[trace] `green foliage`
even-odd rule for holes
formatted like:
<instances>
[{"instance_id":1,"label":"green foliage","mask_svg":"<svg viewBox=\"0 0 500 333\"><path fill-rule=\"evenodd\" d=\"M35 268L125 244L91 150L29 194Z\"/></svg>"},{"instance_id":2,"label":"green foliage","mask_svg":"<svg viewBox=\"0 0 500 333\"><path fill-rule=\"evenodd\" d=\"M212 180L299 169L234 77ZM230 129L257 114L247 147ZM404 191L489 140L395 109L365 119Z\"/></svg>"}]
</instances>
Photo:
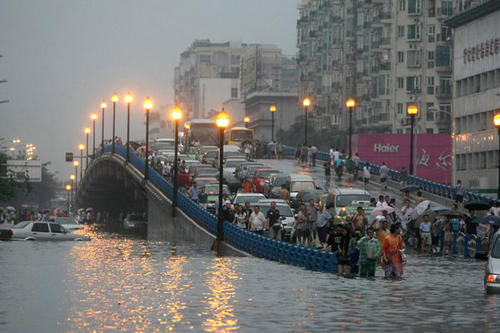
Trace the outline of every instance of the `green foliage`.
<instances>
[{"instance_id":1,"label":"green foliage","mask_svg":"<svg viewBox=\"0 0 500 333\"><path fill-rule=\"evenodd\" d=\"M310 122L308 124L308 143L316 145L319 150L327 151L329 148L335 147L341 150L346 146L348 132L344 130L331 129L315 130ZM277 134L278 141L282 142L283 144L295 147L304 143L304 134L305 130L304 121L300 121L293 124L288 131L279 130Z\"/></svg>"}]
</instances>

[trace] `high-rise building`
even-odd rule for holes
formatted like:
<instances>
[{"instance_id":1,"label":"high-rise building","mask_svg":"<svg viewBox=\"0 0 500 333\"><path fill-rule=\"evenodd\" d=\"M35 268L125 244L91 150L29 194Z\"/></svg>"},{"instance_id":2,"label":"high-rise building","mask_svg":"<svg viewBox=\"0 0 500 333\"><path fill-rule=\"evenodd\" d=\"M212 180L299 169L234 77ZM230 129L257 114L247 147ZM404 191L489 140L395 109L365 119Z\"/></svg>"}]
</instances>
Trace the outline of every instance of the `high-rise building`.
<instances>
[{"instance_id":1,"label":"high-rise building","mask_svg":"<svg viewBox=\"0 0 500 333\"><path fill-rule=\"evenodd\" d=\"M444 19L453 14L453 1L435 0L304 0L299 6L300 17L297 23L298 68L299 76L299 98L310 97L312 102L309 115L317 128L348 128L348 115L345 101L350 97L355 98L357 103L354 113L354 127L356 132L409 133L410 125L406 110L409 104L419 105L419 113L416 119L416 133L449 133L451 124L451 30L443 24Z\"/></svg>"}]
</instances>

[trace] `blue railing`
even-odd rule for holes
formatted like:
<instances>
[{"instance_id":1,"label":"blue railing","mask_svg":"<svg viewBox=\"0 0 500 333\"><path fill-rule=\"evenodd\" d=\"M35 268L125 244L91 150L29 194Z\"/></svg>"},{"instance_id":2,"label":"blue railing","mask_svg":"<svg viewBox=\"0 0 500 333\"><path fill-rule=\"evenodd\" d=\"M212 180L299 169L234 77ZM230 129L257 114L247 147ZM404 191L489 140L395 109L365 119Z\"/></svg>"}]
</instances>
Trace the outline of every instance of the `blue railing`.
<instances>
[{"instance_id":1,"label":"blue railing","mask_svg":"<svg viewBox=\"0 0 500 333\"><path fill-rule=\"evenodd\" d=\"M286 264L302 267L306 269L333 273L337 273L337 258L336 253L329 251L322 251L308 247L273 239L250 232L233 224L226 221L224 224L224 240L231 245L241 250L258 257ZM182 192L178 192L178 208L206 230L215 236L217 231L217 217L209 212L193 201ZM173 196L173 185L151 167L149 167L150 182L162 192L166 196L171 200ZM145 162L133 153L130 153L130 163L138 170L144 174ZM115 147L115 153L125 158L126 156L126 148L120 145ZM111 152L111 146L106 146L103 152ZM96 155L102 155L102 151Z\"/></svg>"},{"instance_id":2,"label":"blue railing","mask_svg":"<svg viewBox=\"0 0 500 333\"><path fill-rule=\"evenodd\" d=\"M455 187L445 184L435 182L422 178L414 176L408 176L407 184L412 185L417 185L423 190L430 193L452 200L454 199L456 194ZM467 190L465 199L470 200L479 200L487 202L494 199L490 197ZM400 172L397 170L389 169L389 175L392 180L397 181L401 180ZM331 156L325 152L318 152L316 156L316 160L329 161ZM297 150L292 147L284 147L283 154L289 156L293 156ZM380 166L372 163L370 163L371 169L371 173L375 175L379 175ZM367 162L360 162L361 169Z\"/></svg>"}]
</instances>

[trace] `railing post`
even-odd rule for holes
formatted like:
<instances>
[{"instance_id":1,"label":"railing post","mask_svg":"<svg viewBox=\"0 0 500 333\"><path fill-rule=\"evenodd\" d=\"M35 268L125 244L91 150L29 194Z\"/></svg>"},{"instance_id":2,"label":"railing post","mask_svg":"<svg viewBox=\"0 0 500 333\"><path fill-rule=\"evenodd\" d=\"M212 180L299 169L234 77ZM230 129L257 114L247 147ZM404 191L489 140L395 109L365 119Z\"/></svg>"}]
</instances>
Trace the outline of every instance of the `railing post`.
<instances>
[{"instance_id":1,"label":"railing post","mask_svg":"<svg viewBox=\"0 0 500 333\"><path fill-rule=\"evenodd\" d=\"M452 254L453 257L457 257L457 248L456 244L457 242L457 238L458 232L454 231L453 234L452 252Z\"/></svg>"},{"instance_id":2,"label":"railing post","mask_svg":"<svg viewBox=\"0 0 500 333\"><path fill-rule=\"evenodd\" d=\"M464 258L466 259L470 258L469 251L469 243L470 235L468 234L466 234L464 238Z\"/></svg>"}]
</instances>

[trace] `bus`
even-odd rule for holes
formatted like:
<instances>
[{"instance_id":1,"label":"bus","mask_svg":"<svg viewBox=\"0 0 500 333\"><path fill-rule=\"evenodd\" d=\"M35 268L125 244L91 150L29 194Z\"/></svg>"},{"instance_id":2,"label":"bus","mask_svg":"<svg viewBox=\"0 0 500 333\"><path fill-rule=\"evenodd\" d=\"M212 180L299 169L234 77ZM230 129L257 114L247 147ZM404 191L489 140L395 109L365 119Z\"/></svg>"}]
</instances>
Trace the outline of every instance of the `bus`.
<instances>
[{"instance_id":1,"label":"bus","mask_svg":"<svg viewBox=\"0 0 500 333\"><path fill-rule=\"evenodd\" d=\"M207 146L219 146L219 138L218 140L219 132L216 123L214 119L192 119L187 122L189 125L190 131L189 129L190 143L198 142L202 145Z\"/></svg>"},{"instance_id":2,"label":"bus","mask_svg":"<svg viewBox=\"0 0 500 333\"><path fill-rule=\"evenodd\" d=\"M251 129L243 127L232 127L232 128L228 130L228 132L226 140L229 145L241 145L243 142L248 141L253 142L254 138L254 129Z\"/></svg>"}]
</instances>

